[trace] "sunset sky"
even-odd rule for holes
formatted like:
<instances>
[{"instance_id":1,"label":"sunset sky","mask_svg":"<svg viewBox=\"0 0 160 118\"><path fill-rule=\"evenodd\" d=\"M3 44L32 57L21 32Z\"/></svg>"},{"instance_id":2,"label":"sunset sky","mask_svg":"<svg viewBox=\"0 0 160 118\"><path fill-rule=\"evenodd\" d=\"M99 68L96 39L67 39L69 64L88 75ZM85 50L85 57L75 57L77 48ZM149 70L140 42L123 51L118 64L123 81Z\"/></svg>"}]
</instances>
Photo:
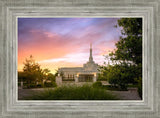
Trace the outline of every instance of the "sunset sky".
<instances>
[{"instance_id":1,"label":"sunset sky","mask_svg":"<svg viewBox=\"0 0 160 118\"><path fill-rule=\"evenodd\" d=\"M102 65L105 60L103 55L106 55L115 48L115 41L116 43L121 35L120 27L116 28L114 27L117 23L118 18L18 18L18 71L22 71L23 67L23 62L25 62L25 58L29 58L30 55L33 55L34 59L40 64L42 68L48 68L53 73L60 67L82 67L84 63L88 61L89 57L89 53L90 43L92 43L93 57L94 61L100 65Z\"/></svg>"}]
</instances>

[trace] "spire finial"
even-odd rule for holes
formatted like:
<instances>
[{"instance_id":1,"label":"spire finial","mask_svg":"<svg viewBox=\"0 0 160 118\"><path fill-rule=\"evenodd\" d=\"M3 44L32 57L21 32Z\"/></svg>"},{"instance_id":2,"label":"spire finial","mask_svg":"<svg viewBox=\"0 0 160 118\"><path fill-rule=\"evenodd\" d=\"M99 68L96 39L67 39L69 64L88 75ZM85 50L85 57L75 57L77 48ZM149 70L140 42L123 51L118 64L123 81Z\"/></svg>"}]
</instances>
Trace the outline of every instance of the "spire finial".
<instances>
[{"instance_id":1,"label":"spire finial","mask_svg":"<svg viewBox=\"0 0 160 118\"><path fill-rule=\"evenodd\" d=\"M90 43L90 49L92 49L92 43Z\"/></svg>"},{"instance_id":2,"label":"spire finial","mask_svg":"<svg viewBox=\"0 0 160 118\"><path fill-rule=\"evenodd\" d=\"M92 51L92 43L90 43L90 53L89 62L93 62Z\"/></svg>"}]
</instances>

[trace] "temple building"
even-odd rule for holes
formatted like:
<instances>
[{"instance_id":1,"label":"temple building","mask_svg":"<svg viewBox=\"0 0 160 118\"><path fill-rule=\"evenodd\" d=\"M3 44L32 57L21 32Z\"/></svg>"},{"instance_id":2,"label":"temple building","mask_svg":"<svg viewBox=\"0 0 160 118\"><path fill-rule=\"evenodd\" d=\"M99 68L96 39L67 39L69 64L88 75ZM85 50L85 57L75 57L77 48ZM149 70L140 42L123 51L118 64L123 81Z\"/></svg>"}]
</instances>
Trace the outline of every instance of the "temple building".
<instances>
[{"instance_id":1,"label":"temple building","mask_svg":"<svg viewBox=\"0 0 160 118\"><path fill-rule=\"evenodd\" d=\"M90 81L95 82L97 80L98 70L99 65L97 64L93 61L92 52L92 45L90 45L90 50L89 61L87 63L83 64L83 67L66 67L60 68L58 69L58 73L62 76L62 80L75 80L75 82L92 82Z\"/></svg>"}]
</instances>

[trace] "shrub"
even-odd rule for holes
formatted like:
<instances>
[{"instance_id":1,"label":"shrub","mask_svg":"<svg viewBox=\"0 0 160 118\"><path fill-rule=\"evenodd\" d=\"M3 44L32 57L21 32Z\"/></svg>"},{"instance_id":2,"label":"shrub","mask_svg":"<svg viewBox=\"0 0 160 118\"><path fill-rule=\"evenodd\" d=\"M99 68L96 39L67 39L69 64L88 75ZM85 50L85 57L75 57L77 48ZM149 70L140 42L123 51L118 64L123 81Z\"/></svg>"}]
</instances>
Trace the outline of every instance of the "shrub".
<instances>
[{"instance_id":1,"label":"shrub","mask_svg":"<svg viewBox=\"0 0 160 118\"><path fill-rule=\"evenodd\" d=\"M52 87L57 87L57 86L56 82L52 82Z\"/></svg>"},{"instance_id":2,"label":"shrub","mask_svg":"<svg viewBox=\"0 0 160 118\"><path fill-rule=\"evenodd\" d=\"M91 85L95 88L101 88L102 87L102 83L99 81L96 82L92 84L94 85Z\"/></svg>"},{"instance_id":3,"label":"shrub","mask_svg":"<svg viewBox=\"0 0 160 118\"><path fill-rule=\"evenodd\" d=\"M108 92L104 89L98 88L93 88L93 87L88 85L78 86L73 85L71 86L63 86L53 89L47 89L44 91L40 93L36 93L38 94L32 96L32 97L26 99L35 100L113 100L117 99L116 96L115 96Z\"/></svg>"},{"instance_id":4,"label":"shrub","mask_svg":"<svg viewBox=\"0 0 160 118\"><path fill-rule=\"evenodd\" d=\"M41 84L37 84L37 87L40 88L43 86Z\"/></svg>"},{"instance_id":5,"label":"shrub","mask_svg":"<svg viewBox=\"0 0 160 118\"><path fill-rule=\"evenodd\" d=\"M44 85L46 87L52 87L52 83L50 82L45 82Z\"/></svg>"},{"instance_id":6,"label":"shrub","mask_svg":"<svg viewBox=\"0 0 160 118\"><path fill-rule=\"evenodd\" d=\"M116 91L120 91L122 90L118 88L118 86L107 85L103 85L103 88L107 90Z\"/></svg>"},{"instance_id":7,"label":"shrub","mask_svg":"<svg viewBox=\"0 0 160 118\"><path fill-rule=\"evenodd\" d=\"M105 78L98 78L97 81L107 81L107 79Z\"/></svg>"},{"instance_id":8,"label":"shrub","mask_svg":"<svg viewBox=\"0 0 160 118\"><path fill-rule=\"evenodd\" d=\"M44 85L46 87L56 87L58 85L54 82L45 82Z\"/></svg>"},{"instance_id":9,"label":"shrub","mask_svg":"<svg viewBox=\"0 0 160 118\"><path fill-rule=\"evenodd\" d=\"M101 70L102 76L103 74L102 78L106 78L109 83L110 84L116 87L117 86L122 90L127 90L127 88L128 84L133 83L131 84L135 84L135 79L133 78L137 78L137 72L139 76L140 73L142 72L138 70L141 70L141 68L134 65L132 65L124 62L122 63L111 65L106 66L108 67L102 67Z\"/></svg>"},{"instance_id":10,"label":"shrub","mask_svg":"<svg viewBox=\"0 0 160 118\"><path fill-rule=\"evenodd\" d=\"M32 83L28 84L29 83L25 83L24 85L23 83L24 88L36 88L37 87L36 84Z\"/></svg>"},{"instance_id":11,"label":"shrub","mask_svg":"<svg viewBox=\"0 0 160 118\"><path fill-rule=\"evenodd\" d=\"M36 84L30 84L29 87L32 88L36 88Z\"/></svg>"}]
</instances>

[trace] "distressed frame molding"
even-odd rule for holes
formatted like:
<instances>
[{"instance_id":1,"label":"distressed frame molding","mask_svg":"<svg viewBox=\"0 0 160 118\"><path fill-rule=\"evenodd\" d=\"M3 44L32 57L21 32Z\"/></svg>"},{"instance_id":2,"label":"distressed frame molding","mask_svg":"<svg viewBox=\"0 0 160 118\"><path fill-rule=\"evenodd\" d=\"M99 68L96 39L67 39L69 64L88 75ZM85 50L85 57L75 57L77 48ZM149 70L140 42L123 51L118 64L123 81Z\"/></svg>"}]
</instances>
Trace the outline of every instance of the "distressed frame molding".
<instances>
[{"instance_id":1,"label":"distressed frame molding","mask_svg":"<svg viewBox=\"0 0 160 118\"><path fill-rule=\"evenodd\" d=\"M160 89L160 75L158 71L160 68L160 55L159 50L160 26L159 22L160 14L160 0L113 0L115 1L109 0L0 0L0 6L1 10L0 19L0 74L0 117L4 118L8 117L15 118L22 118L53 117L65 117L69 118L76 117L95 117L124 118L158 118L160 115L160 101L159 97ZM17 45L17 18L20 17L110 17L108 16L119 17L121 16L126 17L143 17L143 94L143 100L137 101L132 100L120 101L18 101L17 98Z\"/></svg>"}]
</instances>

